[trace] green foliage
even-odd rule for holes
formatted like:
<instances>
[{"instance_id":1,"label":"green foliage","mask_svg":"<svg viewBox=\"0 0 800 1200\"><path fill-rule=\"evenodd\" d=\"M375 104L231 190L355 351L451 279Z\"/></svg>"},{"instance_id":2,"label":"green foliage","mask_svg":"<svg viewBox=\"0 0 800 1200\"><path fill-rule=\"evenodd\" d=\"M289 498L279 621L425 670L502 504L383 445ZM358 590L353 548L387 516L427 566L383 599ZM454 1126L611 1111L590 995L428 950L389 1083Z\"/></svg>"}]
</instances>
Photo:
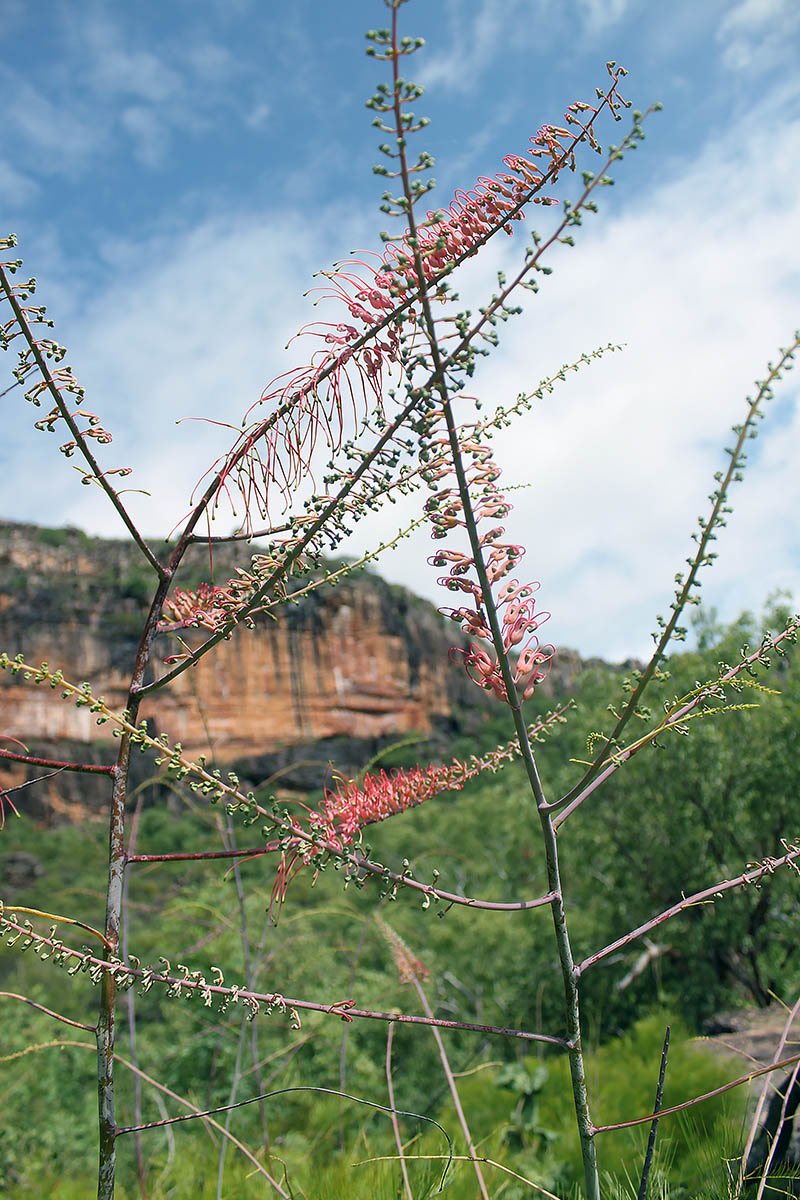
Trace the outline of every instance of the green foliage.
<instances>
[{"instance_id":1,"label":"green foliage","mask_svg":"<svg viewBox=\"0 0 800 1200\"><path fill-rule=\"evenodd\" d=\"M565 1060L524 1058L499 1069L489 1064L460 1080L459 1090L481 1155L565 1197L575 1185L576 1140L571 1115L562 1100L568 1084ZM396 1163L363 1161L397 1155L385 1115L309 1090L268 1101L271 1147L261 1160L278 1179L284 1166L296 1195L310 1197L395 1196L399 1173ZM65 1061L67 1051L43 1050L33 1055L36 1084L28 1075L23 1086L34 1102L25 1108L25 1125L46 1113L38 1093L44 1093L60 1119L51 1122L50 1142L36 1148L35 1158L15 1162L6 1177L6 1194L15 1200L31 1194L71 1197L90 1192L91 1144L57 1145L71 1142L69 1119L61 1106L76 1101L73 1116L90 1116L79 1096L93 1068L91 1046ZM741 1144L743 1096L707 1108L701 1127L662 1120L655 1173L669 1183L673 1200L699 1196L707 1181L708 1162L720 1145ZM600 1104L604 1120L647 1111L651 1104L664 1016L658 1014L639 1022L630 1034L588 1056L594 1083L600 1084ZM176 1126L174 1159L170 1165L163 1131L146 1133L145 1152L152 1196L215 1196L217 1157L212 1145L193 1124ZM678 1032L670 1069L669 1103L676 1102L721 1083L728 1073L702 1049ZM419 1199L435 1193L448 1153L442 1136L400 1118L415 1194ZM603 1136L603 1158L609 1179L617 1186L641 1169L647 1127ZM231 1146L227 1160L225 1197L263 1195L263 1181ZM470 1165L458 1161L449 1169L447 1194L465 1200L475 1197ZM231 1132L253 1147L259 1143L255 1105L235 1113ZM429 1111L453 1137L456 1155L465 1153L451 1102L443 1100ZM491 1195L517 1195L511 1176L488 1163L484 1169L496 1188ZM197 1081L208 1067L202 1055L182 1062L184 1078ZM131 1140L121 1141L122 1179L135 1179ZM7 1127L6 1150L26 1143L13 1117ZM386 1100L378 1080L363 1094ZM123 1120L129 1115L130 1087L123 1088ZM537 1117L524 1103L532 1093L536 1097ZM524 1144L515 1142L523 1112ZM149 1040L157 1030L143 1021L143 1033ZM280 1083L290 1087L296 1075L289 1073ZM135 1196L130 1182L120 1195ZM168 1098L169 1113L182 1111ZM193 1102L202 1103L195 1084ZM343 1122L346 1142L339 1143Z\"/></svg>"},{"instance_id":2,"label":"green foliage","mask_svg":"<svg viewBox=\"0 0 800 1200\"><path fill-rule=\"evenodd\" d=\"M152 597L153 584L152 575L143 570L132 570L123 575L119 582L119 591L122 598L135 600L141 607L149 603Z\"/></svg>"},{"instance_id":3,"label":"green foliage","mask_svg":"<svg viewBox=\"0 0 800 1200\"><path fill-rule=\"evenodd\" d=\"M77 545L83 549L91 547L93 540L84 531L74 527L56 528L32 527L35 531L36 540L44 545L58 548Z\"/></svg>"},{"instance_id":4,"label":"green foliage","mask_svg":"<svg viewBox=\"0 0 800 1200\"><path fill-rule=\"evenodd\" d=\"M564 825L560 837L578 954L590 953L693 889L741 872L749 858L776 852L779 837L792 833L800 768L795 749L800 717L800 676L792 658L768 679L781 693L761 696L758 711L704 720L701 731L642 751ZM586 1036L596 1047L588 1066L597 1122L609 1123L651 1110L664 1024L677 1013L664 1105L678 1103L732 1076L690 1039L713 1010L758 998L757 985L788 997L797 985L797 877L788 870L681 916L652 935L667 947L620 989L643 947L639 942L587 973L583 981ZM304 872L293 882L276 928L267 918L275 858L260 858L240 866L257 988L328 1003L346 998L366 1007L418 1012L414 991L398 979L385 943L373 920L379 885L342 890L341 874L328 867L315 882ZM431 972L426 992L437 1015L560 1034L564 1005L553 969L549 911L507 914L439 905L423 913L418 896L404 892L380 903L397 932ZM8 1195L86 1195L94 1151L93 1034L56 1025L42 1014L10 1000L2 1054L19 1056L0 1064L7 1096L2 1162ZM371 829L372 856L393 866L407 856L416 878L429 879L437 868L442 886L497 901L537 896L547 890L520 768L514 766ZM577 1185L575 1140L566 1059L548 1050L532 1058L527 1044L451 1031L445 1039L479 1152L564 1197ZM163 952L204 972L217 963L229 982L245 981L235 879L216 863L186 863L129 867L129 948L147 963ZM274 1155L286 1162L298 1196L396 1194L396 1164L350 1165L356 1159L396 1154L386 1116L311 1091L269 1101L267 1115ZM264 1088L322 1085L385 1104L386 1027L379 1022L342 1023L324 1013L304 1013L300 1032L277 1012L256 1022ZM240 1016L165 997L154 988L135 1002L140 1067L201 1108L228 1102L241 1031ZM33 853L42 873L7 900L101 924L105 898L92 882L101 878L106 847L101 823L39 831L16 819L7 824L2 850ZM651 1194L678 1200L705 1194L715 1166L742 1145L742 1092L698 1108L695 1123L662 1120ZM396 1026L393 1055L396 1105L437 1119L463 1147L432 1037L425 1028ZM153 1195L214 1195L217 1155L193 1124L176 1128L176 1157L168 1167L163 1133L144 1134ZM98 995L83 974L73 978L5 947L0 952L0 985L92 1025ZM541 768L550 793L567 789L586 732L601 725L609 680L596 673L585 679L577 711L540 750ZM217 815L186 794L188 808L145 807L137 847L150 852L206 848L217 839ZM712 633L703 627L700 650L673 658L665 696L712 674L719 658L734 659L738 640L759 635L752 621ZM600 1161L612 1180L607 1195L636 1194L647 1126L600 1136ZM225 1196L260 1194L249 1165L229 1148ZM417 1138L408 1153L442 1154L442 1137L404 1117L403 1138ZM234 1113L231 1130L251 1146L260 1144L257 1104ZM132 1075L120 1067L120 1122L134 1123ZM438 1161L417 1160L415 1195L436 1187ZM451 1195L475 1194L468 1163L454 1167ZM475 751L504 735L492 720L469 744ZM506 1200L524 1185L486 1165ZM158 1120L163 1113L145 1085L142 1120ZM123 1180L136 1178L131 1142L123 1140ZM252 1070L242 1078L237 1099L257 1094ZM390 762L417 755L411 746L395 748ZM123 1003L119 1052L128 1058ZM89 1047L46 1045L55 1041L80 1041ZM177 1101L164 1099L170 1114L182 1111Z\"/></svg>"},{"instance_id":5,"label":"green foliage","mask_svg":"<svg viewBox=\"0 0 800 1200\"><path fill-rule=\"evenodd\" d=\"M681 898L721 880L741 874L748 864L783 854L781 839L796 837L798 780L797 730L800 725L800 676L796 651L761 680L780 694L755 693L756 710L728 713L696 723L688 737L666 736L660 748L644 750L616 773L563 828L565 872L585 874L588 862L594 891L588 928L579 932L580 949L589 952L600 928L608 942ZM679 999L686 1016L695 1027L734 997L764 1006L773 994L790 995L800 982L800 971L794 951L800 937L797 873L787 869L766 877L762 882L689 910L650 936L664 951L609 1005L609 977L619 980L632 967L643 948L640 942L622 952L621 967L606 963L588 974L584 983L594 1004L602 1004L604 1024L622 1020L654 991ZM673 656L669 663L670 677L660 687L665 700L690 690L697 679L714 677L719 661L736 662L743 642L758 644L761 634L752 618L744 618L730 629L702 639L704 651Z\"/></svg>"},{"instance_id":6,"label":"green foliage","mask_svg":"<svg viewBox=\"0 0 800 1200\"><path fill-rule=\"evenodd\" d=\"M27 592L29 585L29 577L28 572L21 568L16 566L5 571L3 582L3 591L13 596L18 596L23 595Z\"/></svg>"}]
</instances>

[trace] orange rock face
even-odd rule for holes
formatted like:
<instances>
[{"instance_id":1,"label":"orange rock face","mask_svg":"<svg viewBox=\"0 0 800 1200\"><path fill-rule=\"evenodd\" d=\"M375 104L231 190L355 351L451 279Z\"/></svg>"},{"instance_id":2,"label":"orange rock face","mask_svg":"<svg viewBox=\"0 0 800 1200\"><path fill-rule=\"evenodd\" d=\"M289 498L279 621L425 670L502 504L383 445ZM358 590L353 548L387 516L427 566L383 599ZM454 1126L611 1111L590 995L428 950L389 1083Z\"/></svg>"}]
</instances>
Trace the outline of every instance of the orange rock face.
<instances>
[{"instance_id":1,"label":"orange rock face","mask_svg":"<svg viewBox=\"0 0 800 1200\"><path fill-rule=\"evenodd\" d=\"M474 687L448 658L448 649L461 635L428 604L367 574L356 579L305 598L300 604L281 610L277 621L260 619L253 630L242 628L143 705L140 716L191 753L210 753L223 762L270 752L280 747L340 735L368 738L430 732L432 724L452 716L456 708L473 702ZM52 531L5 524L0 533L0 603L0 647L12 656L20 650L33 666L45 661L73 682L89 681L93 693L120 710L125 707L128 681L152 583L126 544L86 538L77 531ZM108 740L109 725L98 728L91 713L61 699L59 691L23 683L0 673L0 731L21 740ZM154 659L156 676L164 673L161 659L180 649L174 634L157 637ZM203 640L202 631L184 631L181 636L194 647Z\"/></svg>"},{"instance_id":2,"label":"orange rock face","mask_svg":"<svg viewBox=\"0 0 800 1200\"><path fill-rule=\"evenodd\" d=\"M358 573L339 585L313 591L296 604L280 608L277 620L257 617L255 629L241 628L162 690L149 695L140 713L152 730L180 742L190 754L208 753L221 763L253 758L328 738L391 739L461 724L464 716L497 704L470 681L462 668L448 660L449 647L463 643L460 631L425 601L370 574ZM34 667L45 661L75 684L87 680L93 693L118 710L125 708L132 667L154 587L154 577L132 544L88 537L75 529L57 530L0 522L0 649L12 657L20 651ZM58 689L31 686L0 671L0 732L26 742L47 742L47 757L57 757L57 742L85 743L109 741L110 725L98 728L91 713L61 699ZM572 691L585 665L574 651L558 650L550 677L537 690L544 697ZM248 548L237 544L214 547L214 572L218 580L228 579L238 565L249 565ZM194 546L179 584L193 588L208 575L208 547ZM163 658L182 649L176 634L159 634L152 654L156 676L164 674ZM203 642L203 630L188 630L180 635L192 647Z\"/></svg>"},{"instance_id":3,"label":"orange rock face","mask_svg":"<svg viewBox=\"0 0 800 1200\"><path fill-rule=\"evenodd\" d=\"M338 587L314 613L297 622L293 613L249 631L242 630L198 662L197 668L178 677L168 691L153 694L149 708L159 729L192 750L208 750L210 740L219 759L228 760L260 754L283 745L313 741L341 734L362 738L402 735L414 730L428 733L433 718L451 716L454 700L445 678L456 670L447 662L448 632L435 614L418 603L413 622L396 614L397 632L386 632L380 581L365 580L355 587Z\"/></svg>"}]
</instances>

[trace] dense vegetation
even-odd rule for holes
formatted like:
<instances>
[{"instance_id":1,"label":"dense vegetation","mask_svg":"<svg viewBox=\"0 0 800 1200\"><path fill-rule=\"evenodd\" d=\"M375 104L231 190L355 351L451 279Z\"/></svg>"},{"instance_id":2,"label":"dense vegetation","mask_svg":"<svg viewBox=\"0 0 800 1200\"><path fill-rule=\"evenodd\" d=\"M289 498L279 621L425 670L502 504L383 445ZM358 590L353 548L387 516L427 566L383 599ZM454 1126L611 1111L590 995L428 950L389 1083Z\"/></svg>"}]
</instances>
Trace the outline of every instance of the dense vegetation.
<instances>
[{"instance_id":1,"label":"dense vegetation","mask_svg":"<svg viewBox=\"0 0 800 1200\"><path fill-rule=\"evenodd\" d=\"M798 835L800 672L787 658L762 680L779 694L746 691L741 698L759 709L707 716L699 729L641 753L564 825L560 840L577 958L585 956L689 893L744 870L747 861L781 853L780 839ZM398 1196L397 1164L351 1164L396 1152L386 1113L309 1089L311 1084L386 1105L386 1025L305 1012L298 1031L279 1010L249 1026L235 1010L226 1014L152 990L136 1000L136 1058L140 1068L201 1109L283 1088L301 1089L232 1112L230 1130L252 1148L270 1141L264 1162L301 1197ZM796 874L786 871L686 912L652 937L649 959L637 941L585 975L583 1006L598 1117L604 1123L650 1111L665 1023L674 1026L664 1105L674 1104L745 1071L713 1058L691 1040L718 1009L795 998L800 981L800 908ZM146 963L173 946L173 960L202 971L219 964L229 981L244 981L248 956L258 988L325 1003L347 999L382 1010L420 1011L414 989L399 980L386 939L375 919L378 884L344 890L335 870L294 879L276 926L268 918L275 859L260 858L240 866L243 900L227 864L180 862L129 867L128 948ZM425 993L438 1016L560 1034L563 1006L546 910L510 914L419 906L419 899L405 892L380 902L379 915L430 971ZM0 1068L4 1098L0 1188L8 1197L89 1195L95 1156L94 1039L21 1005L7 1007ZM438 869L442 886L488 899L521 899L546 891L522 771L513 765L372 829L372 856L395 867L405 857L421 879ZM529 1043L455 1032L443 1036L481 1154L562 1196L571 1195L577 1159L565 1060ZM103 823L39 830L24 820L7 820L0 851L5 902L69 913L101 925L106 833ZM746 1096L743 1089L694 1109L693 1120L663 1119L650 1195L668 1179L671 1198L725 1194L723 1159L742 1147ZM216 1196L220 1136L192 1122L143 1134L142 1148L150 1196ZM394 1026L393 1059L396 1105L439 1121L464 1153L436 1047L428 1029ZM575 709L539 751L545 784L553 793L566 791L586 750L586 734L605 724L605 706L618 683L598 669L584 676ZM173 789L169 803L142 807L136 837L140 852L206 849L215 827L230 836L230 818ZM79 974L67 989L63 974L2 948L0 985L91 1025L97 1001L89 980ZM748 615L728 629L702 618L697 627L697 650L673 656L661 699L686 692L761 635ZM647 1126L601 1136L601 1166L635 1196ZM264 1195L252 1164L228 1145L223 1196ZM410 1117L402 1121L410 1155L447 1153L441 1132ZM142 1083L142 1121L185 1112L178 1101ZM463 756L509 738L500 714L452 752ZM438 1159L410 1162L416 1197L437 1189L443 1162ZM123 1138L120 1195L137 1195L135 1141ZM490 1167L495 1195L511 1199L534 1193L509 1172ZM474 1195L474 1176L456 1162L449 1177L453 1197ZM134 1074L126 1073L119 1102L121 1123L134 1124ZM235 830L239 845L257 845L253 830ZM409 761L406 748L382 760L385 767ZM132 1050L123 1030L118 1051L130 1061ZM530 962L540 963L538 987L530 986ZM258 1070L253 1070L252 1029L256 1029Z\"/></svg>"}]
</instances>

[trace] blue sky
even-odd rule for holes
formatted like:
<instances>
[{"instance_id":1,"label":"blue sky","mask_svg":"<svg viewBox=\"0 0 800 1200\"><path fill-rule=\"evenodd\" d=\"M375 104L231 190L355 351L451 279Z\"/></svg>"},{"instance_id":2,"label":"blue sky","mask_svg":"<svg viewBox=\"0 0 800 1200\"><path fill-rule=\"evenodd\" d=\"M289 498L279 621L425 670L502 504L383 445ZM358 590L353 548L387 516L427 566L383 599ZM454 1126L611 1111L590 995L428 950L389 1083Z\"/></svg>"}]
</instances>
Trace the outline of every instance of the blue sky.
<instances>
[{"instance_id":1,"label":"blue sky","mask_svg":"<svg viewBox=\"0 0 800 1200\"><path fill-rule=\"evenodd\" d=\"M642 0L414 0L401 10L406 32L426 38L413 74L427 89L416 110L432 120L417 142L436 157L437 203L500 167L503 154L523 152L532 133L605 83L605 60L614 58L630 70L624 91L639 109L661 100L642 147L620 164L597 217L580 231L578 247L553 256L554 274L508 330L475 384L489 402L505 402L597 344L625 342L626 348L571 379L496 443L506 482L532 485L517 494L509 531L528 548L525 571L542 582L541 603L553 613L547 635L557 643L618 657L646 651L654 614L665 607L733 423L754 380L800 323L800 9L795 0L707 0L661 5ZM71 0L45 6L5 0L0 210L47 305L76 374L115 440L102 461L134 466L131 505L147 533L163 534L185 510L192 485L228 442L219 427L175 419L196 416L237 423L271 378L299 362L283 346L316 313L302 297L314 273L354 248L379 249L381 182L371 174L378 139L364 105L382 71L363 54L365 30L388 23L379 1L174 0L133 5ZM789 376L765 424L704 594L729 618L781 586L800 596L800 419L797 387ZM15 390L3 397L5 436L0 454L0 516L121 534L116 517L32 425L34 415ZM383 560L381 572L441 602L422 531ZM471 266L461 291L475 302L523 246L513 237ZM410 501L359 527L351 553L385 539L417 513Z\"/></svg>"}]
</instances>

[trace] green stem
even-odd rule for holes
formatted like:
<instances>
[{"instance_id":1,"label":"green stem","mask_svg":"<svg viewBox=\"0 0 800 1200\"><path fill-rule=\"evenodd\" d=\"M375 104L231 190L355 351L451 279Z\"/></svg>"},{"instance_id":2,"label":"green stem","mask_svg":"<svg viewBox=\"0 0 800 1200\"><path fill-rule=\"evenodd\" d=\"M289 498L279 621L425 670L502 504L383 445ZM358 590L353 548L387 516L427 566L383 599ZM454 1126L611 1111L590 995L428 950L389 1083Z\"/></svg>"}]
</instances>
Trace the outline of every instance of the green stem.
<instances>
[{"instance_id":1,"label":"green stem","mask_svg":"<svg viewBox=\"0 0 800 1200\"><path fill-rule=\"evenodd\" d=\"M583 1161L587 1200L601 1200L593 1127L590 1117L581 1039L578 982L569 936L562 894L556 837L521 710L521 704L513 678L483 557L446 380L427 289L413 210L413 198L405 149L398 82L397 7L393 11L393 35L394 111L398 143L398 158L409 223L408 243L413 250L421 303L437 389L441 400L462 508L476 572L522 755L542 826L549 887L553 895L551 906L563 983L573 1096Z\"/></svg>"},{"instance_id":2,"label":"green stem","mask_svg":"<svg viewBox=\"0 0 800 1200\"><path fill-rule=\"evenodd\" d=\"M102 979L98 1021L96 1025L99 1137L98 1200L113 1200L115 1183L117 1126L115 1116L114 1065L115 1053L115 1017L117 990L113 974L105 970ZM113 772L113 784L109 822L109 852L105 927L104 931L107 948L111 955L118 957L126 862L125 837L125 805L128 793L131 746L131 732L123 730L118 758ZM135 661L127 707L131 727L136 725L139 706L137 688L141 685L149 660L151 647L166 596L171 583L173 570L167 567L162 574L152 602Z\"/></svg>"},{"instance_id":3,"label":"green stem","mask_svg":"<svg viewBox=\"0 0 800 1200\"><path fill-rule=\"evenodd\" d=\"M689 571L672 607L672 615L664 626L655 650L610 733L581 779L552 807L562 809L561 820L565 819L584 799L592 782L609 761L609 754L616 748L620 735L637 709L644 692L656 674L659 664L664 660L667 647L674 635L683 611L689 603L696 602L693 597L701 567L709 562L708 547L716 537L715 529L723 523L727 511L727 497L731 484L739 478L744 464L743 452L746 440L756 435L755 423L760 417L760 403L771 396L771 386L791 362L800 345L800 334L795 334L792 344L782 352L777 364L770 367L767 376L759 385L754 399L749 401L747 416L741 427L734 427L738 438L729 453L730 459L727 469L712 497L712 508L708 520L701 524L702 533L698 539L698 549L689 564Z\"/></svg>"},{"instance_id":4,"label":"green stem","mask_svg":"<svg viewBox=\"0 0 800 1200\"><path fill-rule=\"evenodd\" d=\"M116 984L113 974L106 971L102 976L99 1014L96 1028L99 1134L98 1200L113 1200L115 1181L117 1130L115 1116L114 1071ZM130 735L123 736L114 777L109 828L109 860L106 911L105 936L110 953L118 955L125 858L124 853L124 812L131 750Z\"/></svg>"},{"instance_id":5,"label":"green stem","mask_svg":"<svg viewBox=\"0 0 800 1200\"><path fill-rule=\"evenodd\" d=\"M28 345L40 374L46 386L81 453L90 467L91 474L106 494L128 530L133 540L155 571L163 578L165 569L137 529L115 490L108 482L87 443L85 436L78 426L63 399L27 320L25 313L16 296L4 269L0 265L0 282L15 316L18 327Z\"/></svg>"}]
</instances>

